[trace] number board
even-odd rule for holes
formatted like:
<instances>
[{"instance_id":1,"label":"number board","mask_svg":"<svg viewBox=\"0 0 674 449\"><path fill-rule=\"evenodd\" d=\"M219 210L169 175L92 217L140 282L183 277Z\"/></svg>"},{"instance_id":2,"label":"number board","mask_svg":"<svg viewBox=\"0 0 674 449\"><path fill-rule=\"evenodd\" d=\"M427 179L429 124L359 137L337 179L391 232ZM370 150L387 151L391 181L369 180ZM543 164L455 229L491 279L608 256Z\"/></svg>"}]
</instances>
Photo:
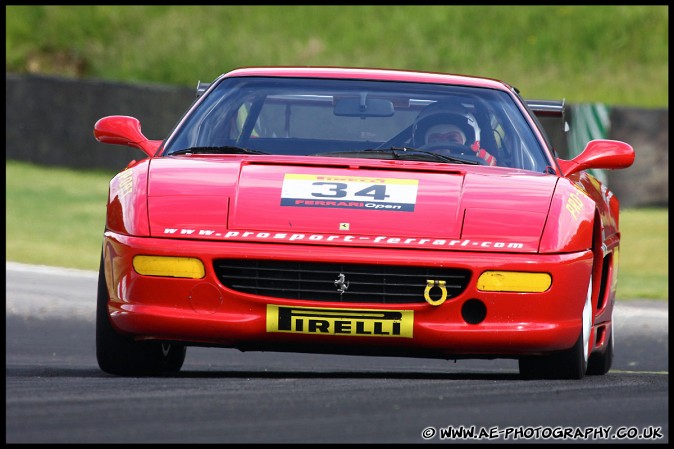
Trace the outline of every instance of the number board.
<instances>
[{"instance_id":1,"label":"number board","mask_svg":"<svg viewBox=\"0 0 674 449\"><path fill-rule=\"evenodd\" d=\"M416 204L418 185L418 179L335 176L327 175L285 174L281 195L281 206L335 208L400 211L413 212Z\"/></svg>"}]
</instances>

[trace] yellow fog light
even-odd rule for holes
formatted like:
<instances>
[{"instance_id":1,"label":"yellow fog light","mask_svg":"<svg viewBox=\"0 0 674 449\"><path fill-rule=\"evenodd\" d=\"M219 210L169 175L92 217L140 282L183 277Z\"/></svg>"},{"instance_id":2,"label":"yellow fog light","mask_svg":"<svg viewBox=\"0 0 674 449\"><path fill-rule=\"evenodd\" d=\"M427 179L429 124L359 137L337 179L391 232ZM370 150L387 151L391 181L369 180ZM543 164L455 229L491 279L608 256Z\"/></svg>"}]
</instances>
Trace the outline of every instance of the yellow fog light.
<instances>
[{"instance_id":1,"label":"yellow fog light","mask_svg":"<svg viewBox=\"0 0 674 449\"><path fill-rule=\"evenodd\" d=\"M550 288L552 280L550 274L546 273L516 272L504 271L487 271L480 275L477 285L478 289L482 291L515 292L544 292Z\"/></svg>"},{"instance_id":2,"label":"yellow fog light","mask_svg":"<svg viewBox=\"0 0 674 449\"><path fill-rule=\"evenodd\" d=\"M136 272L142 275L153 276L161 276L199 279L205 277L205 269L203 264L199 259L184 257L175 257L153 256L138 255L133 258L133 266Z\"/></svg>"}]
</instances>

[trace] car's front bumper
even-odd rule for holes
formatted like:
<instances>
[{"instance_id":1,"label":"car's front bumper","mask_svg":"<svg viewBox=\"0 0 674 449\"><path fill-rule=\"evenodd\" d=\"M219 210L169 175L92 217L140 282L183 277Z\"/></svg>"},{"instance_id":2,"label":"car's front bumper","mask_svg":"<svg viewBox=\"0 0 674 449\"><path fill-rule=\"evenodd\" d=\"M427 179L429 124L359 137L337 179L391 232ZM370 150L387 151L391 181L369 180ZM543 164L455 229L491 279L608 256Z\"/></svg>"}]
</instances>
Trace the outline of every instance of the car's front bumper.
<instances>
[{"instance_id":1,"label":"car's front bumper","mask_svg":"<svg viewBox=\"0 0 674 449\"><path fill-rule=\"evenodd\" d=\"M591 251L552 255L368 248L345 248L284 244L260 244L132 237L106 232L104 243L105 272L110 299L108 309L115 329L138 338L180 341L190 344L254 349L318 352L446 357L515 357L528 354L538 354L570 348L578 338L581 328L581 317L592 269ZM214 273L213 259L239 258L325 262L339 261L359 264L452 267L469 268L472 272L471 280L463 293L438 305L428 303L404 304L348 303L274 298L241 293L224 287ZM485 270L551 273L553 285L544 293L484 292L477 289L477 278ZM132 259L137 255L193 257L202 260L206 275L200 279L140 275L133 268ZM478 323L469 324L475 308L482 314Z\"/></svg>"}]
</instances>

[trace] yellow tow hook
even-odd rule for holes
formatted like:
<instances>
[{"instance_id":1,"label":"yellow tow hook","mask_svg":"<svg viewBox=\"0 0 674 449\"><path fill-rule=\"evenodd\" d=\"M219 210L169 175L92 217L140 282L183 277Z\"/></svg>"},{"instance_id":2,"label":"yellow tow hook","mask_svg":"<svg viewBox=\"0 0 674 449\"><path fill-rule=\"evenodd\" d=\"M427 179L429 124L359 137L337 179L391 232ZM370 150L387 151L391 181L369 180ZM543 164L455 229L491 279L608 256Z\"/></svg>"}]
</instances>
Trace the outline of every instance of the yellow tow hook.
<instances>
[{"instance_id":1,"label":"yellow tow hook","mask_svg":"<svg viewBox=\"0 0 674 449\"><path fill-rule=\"evenodd\" d=\"M438 306L445 302L447 295L446 281L440 280L427 280L427 284L424 293L424 298L429 304L434 306ZM441 291L441 297L437 300L433 300L430 296L430 292L435 286L439 287Z\"/></svg>"}]
</instances>

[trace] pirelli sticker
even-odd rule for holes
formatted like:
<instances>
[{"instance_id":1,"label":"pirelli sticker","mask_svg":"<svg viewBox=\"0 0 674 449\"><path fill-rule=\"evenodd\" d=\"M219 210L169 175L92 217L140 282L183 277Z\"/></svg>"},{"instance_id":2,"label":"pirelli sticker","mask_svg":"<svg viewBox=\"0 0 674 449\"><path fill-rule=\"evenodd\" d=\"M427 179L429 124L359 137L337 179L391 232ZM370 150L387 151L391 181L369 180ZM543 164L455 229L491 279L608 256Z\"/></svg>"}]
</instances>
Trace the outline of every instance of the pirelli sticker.
<instances>
[{"instance_id":1,"label":"pirelli sticker","mask_svg":"<svg viewBox=\"0 0 674 449\"><path fill-rule=\"evenodd\" d=\"M296 174L285 174L281 194L281 206L332 208L398 211L413 212L416 204L419 180L415 179L383 178L368 177Z\"/></svg>"},{"instance_id":2,"label":"pirelli sticker","mask_svg":"<svg viewBox=\"0 0 674 449\"><path fill-rule=\"evenodd\" d=\"M407 310L379 310L316 308L273 305L268 303L266 330L270 332L329 335L361 336L372 337L396 337L413 338L413 311Z\"/></svg>"}]
</instances>

